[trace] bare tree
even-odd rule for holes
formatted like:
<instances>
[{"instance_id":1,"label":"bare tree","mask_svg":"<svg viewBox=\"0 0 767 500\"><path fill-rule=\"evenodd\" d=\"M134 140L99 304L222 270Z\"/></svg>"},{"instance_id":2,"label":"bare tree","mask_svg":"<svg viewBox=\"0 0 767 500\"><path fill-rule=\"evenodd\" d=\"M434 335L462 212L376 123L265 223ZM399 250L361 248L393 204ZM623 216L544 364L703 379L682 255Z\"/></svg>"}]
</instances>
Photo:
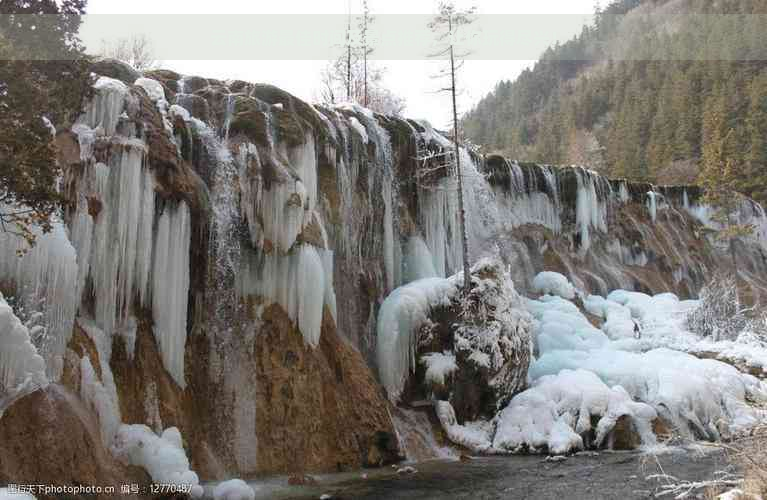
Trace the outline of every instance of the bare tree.
<instances>
[{"instance_id":1,"label":"bare tree","mask_svg":"<svg viewBox=\"0 0 767 500\"><path fill-rule=\"evenodd\" d=\"M368 0L362 0L363 10L359 25L360 37L360 49L363 65L363 106L368 107L369 105L368 80L368 56L374 51L369 45L368 37L370 24L374 19L370 14Z\"/></svg>"},{"instance_id":2,"label":"bare tree","mask_svg":"<svg viewBox=\"0 0 767 500\"><path fill-rule=\"evenodd\" d=\"M346 79L345 83L346 89L347 101L351 101L352 91L352 61L353 47L351 33L352 33L351 24L351 0L348 0L348 13L346 33Z\"/></svg>"},{"instance_id":3,"label":"bare tree","mask_svg":"<svg viewBox=\"0 0 767 500\"><path fill-rule=\"evenodd\" d=\"M364 84L365 78L365 65L361 59L354 57L354 52L351 66L347 69L346 53L334 61L330 61L320 74L321 85L318 97L323 104L332 105L339 103L339 96L348 95L347 100L351 102L363 103L365 99L365 92L367 91L367 107L374 111L388 115L401 115L405 108L405 100L385 88L383 80L386 69L367 62L367 85Z\"/></svg>"},{"instance_id":4,"label":"bare tree","mask_svg":"<svg viewBox=\"0 0 767 500\"><path fill-rule=\"evenodd\" d=\"M144 71L156 68L160 63L155 57L151 43L145 35L136 35L129 38L120 38L113 42L102 41L101 57L116 59L124 62L130 65L139 71Z\"/></svg>"},{"instance_id":5,"label":"bare tree","mask_svg":"<svg viewBox=\"0 0 767 500\"><path fill-rule=\"evenodd\" d=\"M457 84L456 77L462 63L456 64L456 60L466 57L467 53L457 53L457 47L460 29L474 22L475 7L464 10L458 10L453 0L447 0L439 2L437 14L429 24L442 48L430 56L441 58L447 56L449 63L448 69L436 76L449 78L449 85L439 91L450 92L452 103L452 125L455 169L458 181L459 216L462 241L464 280L464 289L467 293L471 288L471 281L465 206L464 201L463 178L460 157L460 135L457 105Z\"/></svg>"}]
</instances>

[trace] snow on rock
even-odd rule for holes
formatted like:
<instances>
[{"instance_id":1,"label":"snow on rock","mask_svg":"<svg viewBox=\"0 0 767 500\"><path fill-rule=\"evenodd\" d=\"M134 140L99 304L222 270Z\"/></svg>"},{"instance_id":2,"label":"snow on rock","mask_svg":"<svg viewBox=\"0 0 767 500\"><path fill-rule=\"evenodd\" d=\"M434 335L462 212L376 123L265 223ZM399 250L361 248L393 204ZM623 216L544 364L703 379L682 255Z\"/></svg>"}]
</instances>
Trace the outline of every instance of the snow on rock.
<instances>
[{"instance_id":1,"label":"snow on rock","mask_svg":"<svg viewBox=\"0 0 767 500\"><path fill-rule=\"evenodd\" d=\"M255 492L253 488L240 479L232 479L218 484L214 489L213 494L214 500L255 500Z\"/></svg>"},{"instance_id":2,"label":"snow on rock","mask_svg":"<svg viewBox=\"0 0 767 500\"><path fill-rule=\"evenodd\" d=\"M189 461L184 450L182 437L177 428L173 427L168 428L159 436L148 427L144 425L121 425L114 442L112 450L115 456L132 465L143 467L155 483L172 484L189 489L192 497L196 498L202 496L203 491L196 473L190 470Z\"/></svg>"},{"instance_id":3,"label":"snow on rock","mask_svg":"<svg viewBox=\"0 0 767 500\"><path fill-rule=\"evenodd\" d=\"M429 353L424 355L420 358L420 362L426 365L427 368L425 376L427 382L434 385L444 385L446 378L458 369L454 354L447 352L442 353Z\"/></svg>"},{"instance_id":4,"label":"snow on rock","mask_svg":"<svg viewBox=\"0 0 767 500\"><path fill-rule=\"evenodd\" d=\"M46 385L45 363L30 340L29 331L15 315L1 293L0 295L0 416L11 402L16 398Z\"/></svg>"},{"instance_id":5,"label":"snow on rock","mask_svg":"<svg viewBox=\"0 0 767 500\"><path fill-rule=\"evenodd\" d=\"M544 294L555 295L568 300L574 299L576 294L574 286L569 281L566 277L558 273L545 271L537 274L533 280L533 289L538 292Z\"/></svg>"},{"instance_id":6,"label":"snow on rock","mask_svg":"<svg viewBox=\"0 0 767 500\"><path fill-rule=\"evenodd\" d=\"M473 422L462 425L458 424L454 410L451 404L446 401L437 401L435 408L439 421L449 440L454 443L465 447L475 453L493 453L497 451L493 448L492 437L493 428L491 423L482 421Z\"/></svg>"},{"instance_id":7,"label":"snow on rock","mask_svg":"<svg viewBox=\"0 0 767 500\"><path fill-rule=\"evenodd\" d=\"M166 98L164 89L161 83L155 80L148 78L141 77L136 80L134 84L144 89L149 97L153 101L157 101Z\"/></svg>"},{"instance_id":8,"label":"snow on rock","mask_svg":"<svg viewBox=\"0 0 767 500\"><path fill-rule=\"evenodd\" d=\"M581 434L594 430L596 435L595 445L601 444L615 425L619 417L626 415L630 417L648 446L655 443L651 428L652 421L657 417L655 410L647 404L634 402L621 386L609 388L594 372L579 370L561 370L558 374L541 377L535 381L532 387L513 398L509 405L499 414L497 430L493 442L495 447L510 450L517 450L523 447L535 451L544 447L552 454L562 454L584 448ZM596 429L592 429L592 417L599 417Z\"/></svg>"},{"instance_id":9,"label":"snow on rock","mask_svg":"<svg viewBox=\"0 0 767 500\"><path fill-rule=\"evenodd\" d=\"M601 442L620 416L628 414L645 445L652 445L651 421L658 416L685 437L716 440L752 426L767 416L765 412L750 406L749 401L767 401L767 384L724 363L709 359L700 359L683 351L695 352L702 341L684 328L686 315L697 306L697 301L680 301L674 294L664 293L652 297L638 292L616 290L605 298L591 295L584 300L584 306L590 313L605 319L601 329L593 326L573 303L558 297L545 296L538 300L527 300L528 307L535 318L533 330L538 356L529 369L531 388L515 397L500 415L494 446L508 449L524 446L536 449L546 445L552 453L560 453L580 447L575 437L589 429L588 415L601 417L597 429L597 442ZM641 338L634 338L634 324L641 325Z\"/></svg>"}]
</instances>

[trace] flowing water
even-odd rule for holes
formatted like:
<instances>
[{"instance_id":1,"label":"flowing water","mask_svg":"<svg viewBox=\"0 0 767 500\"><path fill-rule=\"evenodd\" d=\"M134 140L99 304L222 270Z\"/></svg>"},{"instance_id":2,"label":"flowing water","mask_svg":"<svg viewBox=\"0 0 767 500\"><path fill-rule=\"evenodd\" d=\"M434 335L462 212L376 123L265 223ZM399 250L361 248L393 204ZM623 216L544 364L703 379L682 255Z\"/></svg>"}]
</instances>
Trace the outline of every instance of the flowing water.
<instances>
[{"instance_id":1,"label":"flowing water","mask_svg":"<svg viewBox=\"0 0 767 500\"><path fill-rule=\"evenodd\" d=\"M712 478L715 472L728 469L727 459L721 450L694 446L687 448L676 448L657 455L644 454L637 452L605 452L572 456L562 462L549 462L541 455L517 455L502 457L480 457L465 461L434 460L415 464L416 473L398 474L394 467L318 476L314 476L318 484L311 486L287 486L287 478L274 478L263 482L251 483L255 488L259 499L303 500L316 499L329 494L331 499L378 500L400 499L425 500L461 499L470 500L513 499L630 499L653 498L663 483L647 476L665 473L683 480L702 480Z\"/></svg>"}]
</instances>

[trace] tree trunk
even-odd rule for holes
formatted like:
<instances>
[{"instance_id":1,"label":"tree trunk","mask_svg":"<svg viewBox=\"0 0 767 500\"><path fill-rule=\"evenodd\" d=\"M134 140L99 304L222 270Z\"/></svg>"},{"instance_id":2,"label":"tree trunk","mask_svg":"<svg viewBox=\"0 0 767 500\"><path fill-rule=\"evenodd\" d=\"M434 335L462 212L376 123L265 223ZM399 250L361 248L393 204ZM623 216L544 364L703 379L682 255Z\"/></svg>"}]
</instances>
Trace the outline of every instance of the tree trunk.
<instances>
[{"instance_id":1,"label":"tree trunk","mask_svg":"<svg viewBox=\"0 0 767 500\"><path fill-rule=\"evenodd\" d=\"M455 155L456 173L458 180L459 213L462 242L463 265L464 277L464 290L467 294L471 289L471 283L470 266L468 246L468 237L466 223L466 215L464 201L463 182L463 178L461 170L459 138L456 97L456 77L454 52L452 44L449 49L451 70L451 87L453 114L453 138Z\"/></svg>"}]
</instances>

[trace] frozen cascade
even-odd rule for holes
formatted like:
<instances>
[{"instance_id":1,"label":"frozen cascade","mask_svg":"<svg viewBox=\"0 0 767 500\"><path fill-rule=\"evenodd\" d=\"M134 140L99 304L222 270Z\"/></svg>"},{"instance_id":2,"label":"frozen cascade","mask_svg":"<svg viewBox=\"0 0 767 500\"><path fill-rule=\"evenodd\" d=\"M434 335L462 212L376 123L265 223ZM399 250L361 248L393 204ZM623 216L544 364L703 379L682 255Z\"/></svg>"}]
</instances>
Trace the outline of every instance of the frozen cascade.
<instances>
[{"instance_id":1,"label":"frozen cascade","mask_svg":"<svg viewBox=\"0 0 767 500\"><path fill-rule=\"evenodd\" d=\"M128 94L128 87L121 81L101 76L94 85L95 94L92 100L85 109L85 113L78 119L78 124L82 124L93 130L99 129L102 134L109 136L114 135L124 107L125 99Z\"/></svg>"},{"instance_id":2,"label":"frozen cascade","mask_svg":"<svg viewBox=\"0 0 767 500\"><path fill-rule=\"evenodd\" d=\"M112 351L112 339L108 336L93 322L85 318L78 318L77 322L96 347L98 358L101 379L97 376L90 358L86 355L80 360L80 393L83 400L94 412L98 418L102 442L106 448L110 447L121 423L121 417L118 394L109 362Z\"/></svg>"},{"instance_id":3,"label":"frozen cascade","mask_svg":"<svg viewBox=\"0 0 767 500\"><path fill-rule=\"evenodd\" d=\"M647 203L646 201L647 206L652 222L656 222L658 207L658 198L662 196L653 191L648 191L647 194Z\"/></svg>"},{"instance_id":4,"label":"frozen cascade","mask_svg":"<svg viewBox=\"0 0 767 500\"><path fill-rule=\"evenodd\" d=\"M81 184L77 210L72 227L72 238L85 268L80 271L79 291L86 288L85 281L89 274L92 281L91 293L95 303L96 320L108 335L113 334L129 316L133 297L138 296L142 304L146 304L149 294L148 286L151 267L155 199L153 174L144 166L145 147L141 141L131 140L110 157L110 167L98 163L87 166ZM103 204L94 222L88 211L88 196L96 196Z\"/></svg>"},{"instance_id":5,"label":"frozen cascade","mask_svg":"<svg viewBox=\"0 0 767 500\"><path fill-rule=\"evenodd\" d=\"M417 235L410 238L407 244L405 255L403 262L403 280L404 284L424 278L438 277L438 273L434 267L434 262L433 257L422 237Z\"/></svg>"},{"instance_id":6,"label":"frozen cascade","mask_svg":"<svg viewBox=\"0 0 767 500\"><path fill-rule=\"evenodd\" d=\"M165 368L181 388L185 388L184 369L184 356L187 331L187 316L189 281L189 257L191 233L191 226L189 210L185 202L181 202L176 208L167 207L158 220L155 242L152 293L152 302L154 318L154 334L159 346Z\"/></svg>"},{"instance_id":7,"label":"frozen cascade","mask_svg":"<svg viewBox=\"0 0 767 500\"><path fill-rule=\"evenodd\" d=\"M332 274L328 277L325 271L327 264L327 253L320 254L321 250L311 245L301 244L288 255L267 254L258 256L249 254L245 267L239 274L238 288L241 294L264 297L273 303L279 304L296 324L308 344L315 347L319 344L323 310L326 295L330 294L326 288L326 279L332 280ZM335 299L333 303L328 305L333 313Z\"/></svg>"},{"instance_id":8,"label":"frozen cascade","mask_svg":"<svg viewBox=\"0 0 767 500\"><path fill-rule=\"evenodd\" d=\"M29 248L24 239L6 231L0 231L0 282L8 283L13 289L18 304L27 314L42 313L46 330L44 334L36 337L34 341L39 352L46 362L46 371L50 380L58 380L61 375L63 367L63 356L70 337L77 307L79 302L74 291L77 287L78 269L77 256L67 236L65 228L61 222L54 221L51 232L45 234L37 227L32 228L37 237L36 246Z\"/></svg>"},{"instance_id":9,"label":"frozen cascade","mask_svg":"<svg viewBox=\"0 0 767 500\"><path fill-rule=\"evenodd\" d=\"M2 295L0 293L0 419L5 410L15 399L46 385L45 363L30 339L29 331L16 316Z\"/></svg>"},{"instance_id":10,"label":"frozen cascade","mask_svg":"<svg viewBox=\"0 0 767 500\"><path fill-rule=\"evenodd\" d=\"M504 214L510 217L512 227L517 227L527 224L536 224L548 228L557 235L561 232L560 206L555 173L553 167L545 166L541 167L546 184L545 186L538 186L536 176L529 176L529 183L521 167L518 163L505 160L511 182L510 191L503 190L496 198L505 210Z\"/></svg>"},{"instance_id":11,"label":"frozen cascade","mask_svg":"<svg viewBox=\"0 0 767 500\"><path fill-rule=\"evenodd\" d=\"M395 289L386 299L380 309L377 327L377 347L376 351L380 377L391 401L397 401L409 375L416 368L416 358L415 353L418 329L428 320L428 314L432 308L441 305L449 305L451 299L459 289L453 279L433 278L426 278L408 284Z\"/></svg>"},{"instance_id":12,"label":"frozen cascade","mask_svg":"<svg viewBox=\"0 0 767 500\"><path fill-rule=\"evenodd\" d=\"M580 234L580 244L581 252L584 253L590 248L590 233L593 228L604 233L607 232L607 205L598 187L599 181L603 179L593 172L580 168L575 168L578 186L576 204L576 224Z\"/></svg>"}]
</instances>

